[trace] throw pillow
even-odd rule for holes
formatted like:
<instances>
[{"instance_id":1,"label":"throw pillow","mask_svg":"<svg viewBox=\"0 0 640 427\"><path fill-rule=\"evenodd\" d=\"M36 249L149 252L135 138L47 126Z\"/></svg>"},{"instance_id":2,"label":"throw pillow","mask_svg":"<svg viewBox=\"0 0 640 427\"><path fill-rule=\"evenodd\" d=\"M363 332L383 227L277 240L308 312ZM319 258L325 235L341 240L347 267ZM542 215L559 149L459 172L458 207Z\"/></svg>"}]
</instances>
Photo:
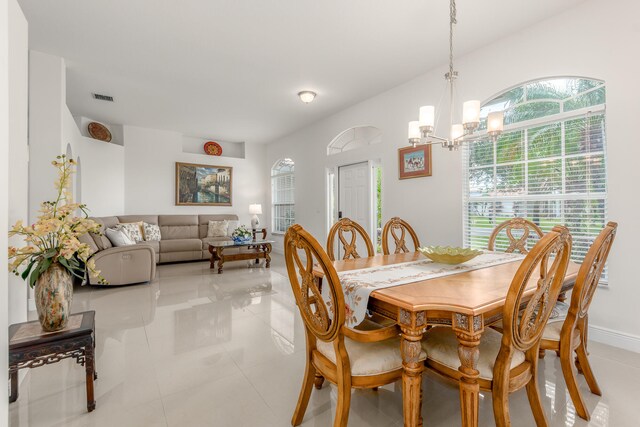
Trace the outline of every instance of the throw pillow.
<instances>
[{"instance_id":1,"label":"throw pillow","mask_svg":"<svg viewBox=\"0 0 640 427\"><path fill-rule=\"evenodd\" d=\"M125 246L130 245L134 245L135 243L122 229L109 228L105 230L106 236L115 247Z\"/></svg>"},{"instance_id":2,"label":"throw pillow","mask_svg":"<svg viewBox=\"0 0 640 427\"><path fill-rule=\"evenodd\" d=\"M137 222L133 223L119 223L117 228L123 230L128 236L132 240L135 242L145 241L143 232L144 234L143 222Z\"/></svg>"},{"instance_id":3,"label":"throw pillow","mask_svg":"<svg viewBox=\"0 0 640 427\"><path fill-rule=\"evenodd\" d=\"M233 232L238 226L238 221L236 220L228 220L228 223L227 236L231 236Z\"/></svg>"},{"instance_id":4,"label":"throw pillow","mask_svg":"<svg viewBox=\"0 0 640 427\"><path fill-rule=\"evenodd\" d=\"M161 239L161 234L159 226L156 224L150 224L145 222L144 225L144 231L145 241L160 241Z\"/></svg>"},{"instance_id":5,"label":"throw pillow","mask_svg":"<svg viewBox=\"0 0 640 427\"><path fill-rule=\"evenodd\" d=\"M207 237L227 237L228 223L227 219L222 221L209 221Z\"/></svg>"}]
</instances>

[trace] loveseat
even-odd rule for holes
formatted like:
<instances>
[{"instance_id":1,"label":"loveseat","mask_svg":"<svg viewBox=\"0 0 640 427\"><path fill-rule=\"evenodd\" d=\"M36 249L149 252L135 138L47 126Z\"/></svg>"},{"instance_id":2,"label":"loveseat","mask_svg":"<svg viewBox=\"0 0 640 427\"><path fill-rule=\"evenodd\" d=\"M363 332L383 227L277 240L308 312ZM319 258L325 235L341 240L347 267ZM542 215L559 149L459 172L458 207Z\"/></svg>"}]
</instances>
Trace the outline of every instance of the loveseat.
<instances>
[{"instance_id":1,"label":"loveseat","mask_svg":"<svg viewBox=\"0 0 640 427\"><path fill-rule=\"evenodd\" d=\"M209 221L218 221L229 220L233 225L228 228L234 227L238 220L237 215L229 214L210 214L208 215L128 215L90 218L102 225L101 230L103 235L91 234L83 236L82 241L90 246L96 266L109 285L123 285L150 281L154 279L156 264L183 261L192 261L209 259L208 244L214 241L231 240L231 237L207 237ZM114 247L111 242L104 234L105 229L117 226L120 223L134 223L139 221L159 225L161 237L159 241L141 241L134 245ZM94 280L90 279L90 284L97 284Z\"/></svg>"}]
</instances>

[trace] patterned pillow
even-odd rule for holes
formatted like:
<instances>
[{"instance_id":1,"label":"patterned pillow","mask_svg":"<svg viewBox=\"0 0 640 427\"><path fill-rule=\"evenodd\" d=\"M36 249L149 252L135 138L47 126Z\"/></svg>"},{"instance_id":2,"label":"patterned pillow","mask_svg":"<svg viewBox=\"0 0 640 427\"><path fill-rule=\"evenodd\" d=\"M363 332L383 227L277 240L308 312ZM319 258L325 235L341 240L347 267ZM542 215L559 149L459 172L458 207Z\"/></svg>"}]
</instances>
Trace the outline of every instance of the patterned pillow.
<instances>
[{"instance_id":1,"label":"patterned pillow","mask_svg":"<svg viewBox=\"0 0 640 427\"><path fill-rule=\"evenodd\" d=\"M144 233L145 241L160 241L161 239L161 234L159 226L156 224L150 224L145 222L144 225Z\"/></svg>"},{"instance_id":2,"label":"patterned pillow","mask_svg":"<svg viewBox=\"0 0 640 427\"><path fill-rule=\"evenodd\" d=\"M228 223L227 219L222 221L209 221L207 237L227 237Z\"/></svg>"},{"instance_id":3,"label":"patterned pillow","mask_svg":"<svg viewBox=\"0 0 640 427\"><path fill-rule=\"evenodd\" d=\"M133 223L118 223L117 229L124 231L132 241L137 242L144 241L144 234L143 222L137 222Z\"/></svg>"}]
</instances>

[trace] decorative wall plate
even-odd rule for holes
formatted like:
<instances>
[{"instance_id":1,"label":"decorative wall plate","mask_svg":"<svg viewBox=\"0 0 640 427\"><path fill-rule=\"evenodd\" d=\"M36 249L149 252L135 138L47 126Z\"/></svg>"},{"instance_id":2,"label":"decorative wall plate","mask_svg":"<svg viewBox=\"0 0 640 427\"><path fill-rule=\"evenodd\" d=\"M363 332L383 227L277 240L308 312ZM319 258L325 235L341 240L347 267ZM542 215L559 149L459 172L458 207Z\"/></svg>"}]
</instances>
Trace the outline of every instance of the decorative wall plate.
<instances>
[{"instance_id":1,"label":"decorative wall plate","mask_svg":"<svg viewBox=\"0 0 640 427\"><path fill-rule=\"evenodd\" d=\"M204 144L204 150L206 154L216 156L220 156L222 153L222 147L217 142L213 141L209 141Z\"/></svg>"},{"instance_id":2,"label":"decorative wall plate","mask_svg":"<svg viewBox=\"0 0 640 427\"><path fill-rule=\"evenodd\" d=\"M91 137L98 140L106 142L110 142L112 140L112 136L109 130L103 125L99 123L95 122L88 123L88 131Z\"/></svg>"}]
</instances>

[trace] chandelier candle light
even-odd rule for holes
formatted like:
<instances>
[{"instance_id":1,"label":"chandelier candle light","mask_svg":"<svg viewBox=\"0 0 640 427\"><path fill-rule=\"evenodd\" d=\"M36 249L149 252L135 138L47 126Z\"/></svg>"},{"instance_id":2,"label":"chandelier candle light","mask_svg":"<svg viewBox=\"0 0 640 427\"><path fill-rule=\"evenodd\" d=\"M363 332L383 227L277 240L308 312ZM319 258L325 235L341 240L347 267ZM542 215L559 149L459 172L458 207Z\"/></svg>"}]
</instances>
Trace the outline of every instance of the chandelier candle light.
<instances>
[{"instance_id":1,"label":"chandelier candle light","mask_svg":"<svg viewBox=\"0 0 640 427\"><path fill-rule=\"evenodd\" d=\"M408 129L408 138L411 145L440 143L450 150L458 149L461 143L478 140L479 136L473 134L478 130L480 123L480 101L476 100L467 101L463 103L462 124L455 124L453 119L455 106L454 99L454 88L458 73L453 67L453 29L456 22L456 5L455 0L450 0L449 71L445 74L450 100L449 122L450 126L450 137L443 137L435 135L435 106L422 106L419 110L419 120L409 122ZM487 134L493 141L502 133L504 124L504 112L499 111L490 113L487 118Z\"/></svg>"}]
</instances>

